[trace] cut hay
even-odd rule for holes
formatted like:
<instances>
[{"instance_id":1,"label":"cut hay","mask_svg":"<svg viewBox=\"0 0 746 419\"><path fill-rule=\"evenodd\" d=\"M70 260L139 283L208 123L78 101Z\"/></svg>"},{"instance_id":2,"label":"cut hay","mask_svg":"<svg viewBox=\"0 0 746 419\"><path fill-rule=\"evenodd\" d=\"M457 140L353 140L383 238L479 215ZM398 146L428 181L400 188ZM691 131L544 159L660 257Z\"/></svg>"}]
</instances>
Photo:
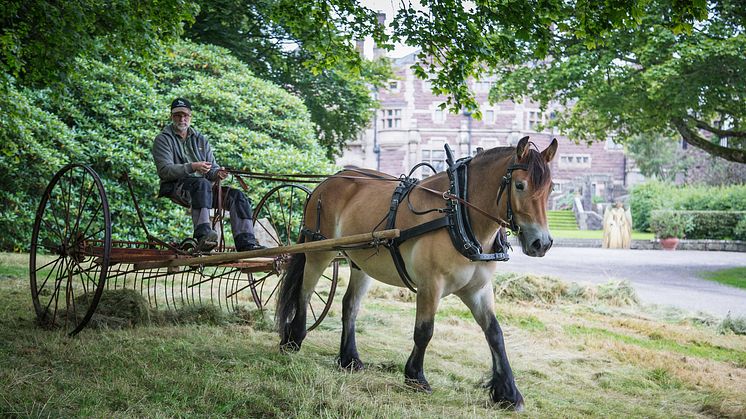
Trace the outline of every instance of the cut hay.
<instances>
[{"instance_id":1,"label":"cut hay","mask_svg":"<svg viewBox=\"0 0 746 419\"><path fill-rule=\"evenodd\" d=\"M620 306L634 306L639 305L639 299L634 289L628 281L613 281L597 286L572 283L568 284L561 280L553 277L510 273L496 276L495 295L498 300L537 302L548 304L554 304L560 302L589 303L595 303L599 302L607 305Z\"/></svg>"},{"instance_id":2,"label":"cut hay","mask_svg":"<svg viewBox=\"0 0 746 419\"><path fill-rule=\"evenodd\" d=\"M120 290L104 290L88 325L88 327L95 328L104 328L115 329L130 328L139 325L145 325L150 324L151 319L149 306L147 300L138 292L133 290L124 289ZM76 312L79 321L87 311L93 296L90 292L76 298Z\"/></svg>"},{"instance_id":3,"label":"cut hay","mask_svg":"<svg viewBox=\"0 0 746 419\"><path fill-rule=\"evenodd\" d=\"M605 284L598 285L597 294L598 300L614 306L626 306L639 305L639 299L634 289L629 281L623 280L625 281L611 281Z\"/></svg>"},{"instance_id":4,"label":"cut hay","mask_svg":"<svg viewBox=\"0 0 746 419\"><path fill-rule=\"evenodd\" d=\"M733 318L729 312L718 326L718 332L722 334L728 334L732 333L738 335L746 335L746 317L737 316Z\"/></svg>"},{"instance_id":5,"label":"cut hay","mask_svg":"<svg viewBox=\"0 0 746 419\"><path fill-rule=\"evenodd\" d=\"M497 276L497 284L495 294L498 299L502 299L522 301L539 302L551 304L556 302L567 294L568 287L565 283L558 279L546 276L542 276L515 274L507 274Z\"/></svg>"},{"instance_id":6,"label":"cut hay","mask_svg":"<svg viewBox=\"0 0 746 419\"><path fill-rule=\"evenodd\" d=\"M145 325L168 325L201 324L223 326L233 322L248 325L261 329L271 328L271 322L265 319L264 313L259 310L251 310L241 307L235 312L229 313L217 306L208 304L183 306L174 310L156 310L150 307L145 297L137 291L129 289L104 290L87 327L98 329L122 329ZM78 322L82 319L89 307L92 294L87 293L75 299L75 312ZM64 318L57 321L63 322Z\"/></svg>"}]
</instances>

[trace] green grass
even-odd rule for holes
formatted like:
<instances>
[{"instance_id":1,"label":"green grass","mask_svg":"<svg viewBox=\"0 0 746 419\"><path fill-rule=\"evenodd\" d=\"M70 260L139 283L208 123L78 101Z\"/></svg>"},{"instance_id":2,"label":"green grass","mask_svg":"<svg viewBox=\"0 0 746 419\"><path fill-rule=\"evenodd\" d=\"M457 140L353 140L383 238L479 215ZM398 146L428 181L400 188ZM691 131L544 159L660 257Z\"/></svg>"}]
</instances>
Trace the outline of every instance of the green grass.
<instances>
[{"instance_id":1,"label":"green grass","mask_svg":"<svg viewBox=\"0 0 746 419\"><path fill-rule=\"evenodd\" d=\"M611 339L632 345L647 349L672 351L687 356L703 358L718 361L726 361L734 363L738 368L746 368L746 351L718 347L707 342L703 342L695 341L686 343L682 343L669 339L662 338L658 335L654 334L647 337L635 337L612 331L601 328L592 328L576 325L565 326L565 330L568 334L576 336L589 336L604 339Z\"/></svg>"},{"instance_id":2,"label":"green grass","mask_svg":"<svg viewBox=\"0 0 746 419\"><path fill-rule=\"evenodd\" d=\"M746 267L736 267L738 268L733 268L716 271L706 272L700 275L705 279L710 280L738 288L746 289Z\"/></svg>"},{"instance_id":3,"label":"green grass","mask_svg":"<svg viewBox=\"0 0 746 419\"><path fill-rule=\"evenodd\" d=\"M603 237L603 230L573 230L551 229L551 233L554 238L575 239L596 239L601 240ZM652 240L656 237L651 233L632 231L632 240Z\"/></svg>"},{"instance_id":4,"label":"green grass","mask_svg":"<svg viewBox=\"0 0 746 419\"><path fill-rule=\"evenodd\" d=\"M23 258L0 255L0 410L0 417L34 416L71 417L85 416L102 417L376 417L459 418L517 416L495 409L482 385L488 377L492 359L482 332L458 297L442 299L424 366L434 393L430 395L415 392L404 385L402 371L412 346L414 308L411 293L376 283L371 290L358 317L358 348L367 369L351 375L335 367L341 327L341 298L337 298L332 313L319 328L309 333L300 352L288 355L279 353L277 334L259 321L201 322L198 315L190 322L119 329L86 329L73 339L55 331L41 330L35 325ZM682 317L661 317L636 305L605 306L597 299L531 301L501 296L495 304L517 385L526 399L526 417L743 417L746 413L746 377L743 364L746 336L718 334L715 326L695 324Z\"/></svg>"}]
</instances>

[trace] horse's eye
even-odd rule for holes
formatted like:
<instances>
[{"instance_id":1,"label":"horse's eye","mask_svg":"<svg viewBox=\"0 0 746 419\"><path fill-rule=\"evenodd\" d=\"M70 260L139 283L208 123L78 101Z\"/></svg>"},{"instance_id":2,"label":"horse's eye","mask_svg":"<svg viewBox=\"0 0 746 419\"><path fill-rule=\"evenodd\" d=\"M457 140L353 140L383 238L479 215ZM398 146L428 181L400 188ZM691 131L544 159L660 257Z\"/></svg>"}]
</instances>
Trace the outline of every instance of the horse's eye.
<instances>
[{"instance_id":1,"label":"horse's eye","mask_svg":"<svg viewBox=\"0 0 746 419\"><path fill-rule=\"evenodd\" d=\"M520 191L523 191L525 188L525 183L523 182L516 182L516 189Z\"/></svg>"}]
</instances>

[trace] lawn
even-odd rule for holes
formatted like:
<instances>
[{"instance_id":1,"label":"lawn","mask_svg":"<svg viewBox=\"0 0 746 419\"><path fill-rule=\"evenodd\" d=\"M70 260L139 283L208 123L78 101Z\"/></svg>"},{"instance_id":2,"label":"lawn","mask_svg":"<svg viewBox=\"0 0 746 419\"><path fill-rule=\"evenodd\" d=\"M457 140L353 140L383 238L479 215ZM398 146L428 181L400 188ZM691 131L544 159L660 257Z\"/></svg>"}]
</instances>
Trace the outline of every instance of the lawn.
<instances>
[{"instance_id":1,"label":"lawn","mask_svg":"<svg viewBox=\"0 0 746 419\"><path fill-rule=\"evenodd\" d=\"M120 329L84 329L76 338L36 327L30 300L24 255L0 255L0 390L0 417L30 416L159 417L184 416L272 417L418 417L467 418L505 415L489 403L484 384L492 361L483 335L464 305L453 296L443 299L436 319L435 332L425 359L426 374L435 392L430 395L415 392L404 385L402 370L411 349L414 312L413 294L406 290L374 284L358 317L358 348L367 368L362 373L345 373L334 365L340 337L340 297L321 327L309 333L299 354L281 355L270 317L226 315L207 321L197 319ZM746 336L718 333L718 323L712 319L692 316L669 308L639 305L632 289L621 282L594 287L569 284L550 278L505 274L495 278L497 316L503 328L506 347L519 389L524 393L527 417L746 417Z\"/></svg>"},{"instance_id":2,"label":"lawn","mask_svg":"<svg viewBox=\"0 0 746 419\"><path fill-rule=\"evenodd\" d=\"M601 240L603 237L603 230L568 230L552 229L551 233L554 238L571 239L596 239ZM632 240L652 240L656 238L653 233L632 231Z\"/></svg>"},{"instance_id":3,"label":"lawn","mask_svg":"<svg viewBox=\"0 0 746 419\"><path fill-rule=\"evenodd\" d=\"M714 281L727 285L744 289L746 289L746 267L738 267L736 268L726 269L718 271L703 273L702 278Z\"/></svg>"}]
</instances>

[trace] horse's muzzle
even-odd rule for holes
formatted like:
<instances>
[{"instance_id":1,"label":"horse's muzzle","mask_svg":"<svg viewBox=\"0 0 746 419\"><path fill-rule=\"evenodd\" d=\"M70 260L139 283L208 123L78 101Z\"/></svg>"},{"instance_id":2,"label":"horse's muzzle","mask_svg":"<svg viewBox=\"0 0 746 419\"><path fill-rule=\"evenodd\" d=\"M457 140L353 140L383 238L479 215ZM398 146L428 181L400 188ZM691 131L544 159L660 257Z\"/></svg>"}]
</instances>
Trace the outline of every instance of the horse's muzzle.
<instances>
[{"instance_id":1,"label":"horse's muzzle","mask_svg":"<svg viewBox=\"0 0 746 419\"><path fill-rule=\"evenodd\" d=\"M535 252L529 256L535 256L540 257L544 256L547 251L552 247L553 241L550 236L548 241L543 242L539 239L534 240L531 244L531 249Z\"/></svg>"},{"instance_id":2,"label":"horse's muzzle","mask_svg":"<svg viewBox=\"0 0 746 419\"><path fill-rule=\"evenodd\" d=\"M523 251L526 255L534 257L543 257L553 244L553 240L548 231L544 229L527 228L522 231L520 239Z\"/></svg>"}]
</instances>

